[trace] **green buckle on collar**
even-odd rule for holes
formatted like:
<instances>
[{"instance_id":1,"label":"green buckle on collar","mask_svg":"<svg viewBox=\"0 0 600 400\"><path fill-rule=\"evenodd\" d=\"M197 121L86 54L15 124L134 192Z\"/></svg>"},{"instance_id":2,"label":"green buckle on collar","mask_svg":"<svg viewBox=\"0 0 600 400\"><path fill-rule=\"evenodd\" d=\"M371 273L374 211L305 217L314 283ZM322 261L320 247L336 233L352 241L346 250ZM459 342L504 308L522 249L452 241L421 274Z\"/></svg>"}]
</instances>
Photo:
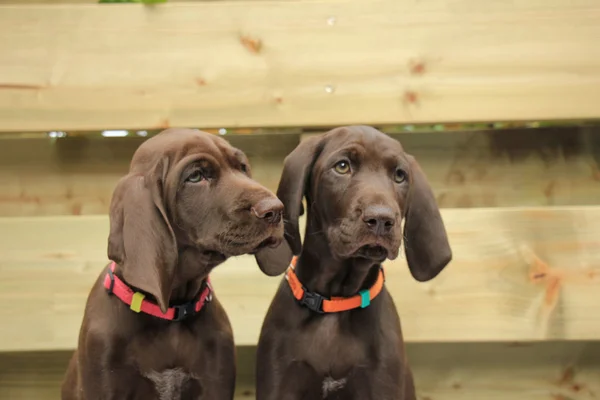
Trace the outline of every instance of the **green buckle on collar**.
<instances>
[{"instance_id":1,"label":"green buckle on collar","mask_svg":"<svg viewBox=\"0 0 600 400\"><path fill-rule=\"evenodd\" d=\"M361 298L361 308L365 308L369 306L371 302L369 290L364 289L366 290L360 290L359 294Z\"/></svg>"}]
</instances>

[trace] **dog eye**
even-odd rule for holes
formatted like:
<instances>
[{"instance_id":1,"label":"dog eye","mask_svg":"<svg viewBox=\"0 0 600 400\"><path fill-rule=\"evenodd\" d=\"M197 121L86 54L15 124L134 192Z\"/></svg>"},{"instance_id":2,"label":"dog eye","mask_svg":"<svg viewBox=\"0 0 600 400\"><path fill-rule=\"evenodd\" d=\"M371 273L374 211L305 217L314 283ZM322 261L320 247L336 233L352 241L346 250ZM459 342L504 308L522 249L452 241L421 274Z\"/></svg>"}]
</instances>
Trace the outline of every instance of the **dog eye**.
<instances>
[{"instance_id":1,"label":"dog eye","mask_svg":"<svg viewBox=\"0 0 600 400\"><path fill-rule=\"evenodd\" d=\"M199 170L196 170L190 174L187 178L186 180L187 182L196 183L200 182L205 177L201 174L203 173Z\"/></svg>"},{"instance_id":2,"label":"dog eye","mask_svg":"<svg viewBox=\"0 0 600 400\"><path fill-rule=\"evenodd\" d=\"M336 164L335 164L334 168L336 172L343 175L349 173L350 171L350 165L348 161L341 161Z\"/></svg>"},{"instance_id":3,"label":"dog eye","mask_svg":"<svg viewBox=\"0 0 600 400\"><path fill-rule=\"evenodd\" d=\"M248 166L245 164L243 162L240 166L241 171L246 174L248 173Z\"/></svg>"},{"instance_id":4,"label":"dog eye","mask_svg":"<svg viewBox=\"0 0 600 400\"><path fill-rule=\"evenodd\" d=\"M394 174L394 181L397 183L403 183L406 179L407 177L406 172L401 169L396 169L395 173Z\"/></svg>"}]
</instances>

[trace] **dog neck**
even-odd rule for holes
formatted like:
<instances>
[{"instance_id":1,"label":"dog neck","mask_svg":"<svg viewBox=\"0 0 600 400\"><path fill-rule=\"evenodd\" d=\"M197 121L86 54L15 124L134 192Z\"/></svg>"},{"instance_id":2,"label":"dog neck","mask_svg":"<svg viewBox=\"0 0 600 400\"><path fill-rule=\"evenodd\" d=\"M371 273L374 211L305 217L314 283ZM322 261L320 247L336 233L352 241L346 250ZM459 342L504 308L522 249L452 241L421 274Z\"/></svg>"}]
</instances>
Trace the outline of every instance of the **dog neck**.
<instances>
[{"instance_id":1,"label":"dog neck","mask_svg":"<svg viewBox=\"0 0 600 400\"><path fill-rule=\"evenodd\" d=\"M352 258L340 260L334 257L323 233L315 232L308 227L302 252L296 263L296 273L299 279L307 289L327 297L337 296L342 297L349 297L355 295L362 289L367 289L373 285L378 276L380 264L374 261L362 258Z\"/></svg>"},{"instance_id":2,"label":"dog neck","mask_svg":"<svg viewBox=\"0 0 600 400\"><path fill-rule=\"evenodd\" d=\"M178 264L175 271L169 303L170 305L183 304L195 300L198 296L202 288L202 285L214 267L223 261L208 260L202 255L201 251L191 247L184 247L179 250ZM114 273L124 282L134 290L142 292L139 288L135 287L124 278L122 269L117 263L117 267ZM156 301L151 294L144 293L155 302Z\"/></svg>"},{"instance_id":3,"label":"dog neck","mask_svg":"<svg viewBox=\"0 0 600 400\"><path fill-rule=\"evenodd\" d=\"M194 300L198 295L202 287L203 282L205 281L212 269L222 261L217 262L208 260L201 253L201 251L193 247L186 247L179 249L178 263L173 281L172 290L170 300L170 304L180 304Z\"/></svg>"}]
</instances>

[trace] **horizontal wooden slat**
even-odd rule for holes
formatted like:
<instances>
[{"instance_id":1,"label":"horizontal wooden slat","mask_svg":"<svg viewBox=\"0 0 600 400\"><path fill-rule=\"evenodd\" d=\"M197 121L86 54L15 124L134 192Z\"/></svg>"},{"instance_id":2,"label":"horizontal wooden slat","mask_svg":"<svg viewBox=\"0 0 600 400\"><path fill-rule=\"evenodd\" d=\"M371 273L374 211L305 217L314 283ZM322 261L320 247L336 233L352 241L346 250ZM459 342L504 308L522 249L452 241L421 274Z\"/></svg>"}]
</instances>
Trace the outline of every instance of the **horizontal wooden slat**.
<instances>
[{"instance_id":1,"label":"horizontal wooden slat","mask_svg":"<svg viewBox=\"0 0 600 400\"><path fill-rule=\"evenodd\" d=\"M343 1L318 0L297 2L259 1L169 4L152 7L136 5L0 5L0 131L66 129L145 128L171 126L297 126L412 122L600 118L600 4L595 0L575 0L490 2L477 0L407 0Z\"/></svg>"},{"instance_id":2,"label":"horizontal wooden slat","mask_svg":"<svg viewBox=\"0 0 600 400\"><path fill-rule=\"evenodd\" d=\"M414 155L426 174L439 206L445 208L577 205L600 204L600 128L552 128L548 129L525 129L482 132L467 132L392 135L401 142L406 151Z\"/></svg>"},{"instance_id":3,"label":"horizontal wooden slat","mask_svg":"<svg viewBox=\"0 0 600 400\"><path fill-rule=\"evenodd\" d=\"M444 400L560 400L594 400L600 391L600 342L550 342L531 344L482 343L472 344L424 344L408 343L407 348L408 357L414 375L419 399ZM0 400L55 400L58 396L59 387L71 352L57 352L0 354ZM254 399L254 372L256 347L240 347L238 351L237 400Z\"/></svg>"},{"instance_id":4,"label":"horizontal wooden slat","mask_svg":"<svg viewBox=\"0 0 600 400\"><path fill-rule=\"evenodd\" d=\"M565 205L589 205L600 204L600 130L596 128L553 128L486 132L474 132L395 134L407 151L415 156L428 176L440 207L448 208ZM0 144L0 216L86 215L106 213L117 180L127 172L131 157L136 148L143 142L143 138L91 138L78 137L55 140L45 139L2 140ZM225 135L232 144L246 152L250 157L254 178L272 190L276 190L284 158L300 141L298 134L276 135Z\"/></svg>"},{"instance_id":5,"label":"horizontal wooden slat","mask_svg":"<svg viewBox=\"0 0 600 400\"><path fill-rule=\"evenodd\" d=\"M101 0L0 0L0 4L20 5L29 4L51 4L55 5L66 4L99 4ZM191 2L202 2L223 1L221 0L164 0L170 3ZM229 0L227 1L233 1Z\"/></svg>"},{"instance_id":6,"label":"horizontal wooden slat","mask_svg":"<svg viewBox=\"0 0 600 400\"><path fill-rule=\"evenodd\" d=\"M63 215L77 215L106 214L114 188L118 180L127 173L133 153L143 142L143 138L96 138L77 137L53 141L49 139L19 139L1 140L0 145L0 216ZM284 158L298 144L299 138L297 134L272 136L266 135L242 136L227 137L233 145L242 149L250 159L254 178L272 190L276 190Z\"/></svg>"},{"instance_id":7,"label":"horizontal wooden slat","mask_svg":"<svg viewBox=\"0 0 600 400\"><path fill-rule=\"evenodd\" d=\"M539 340L551 339L584 340L600 339L600 207L572 207L574 208L442 210L454 252L454 262L436 280L420 284L412 279L403 260L386 263L387 283L402 317L406 340L413 342ZM0 308L4 328L0 332L0 351L19 350L70 349L75 345L84 304L91 285L106 262L107 217L2 218L0 224L0 302L12 306ZM261 275L252 257L247 256L229 260L215 271L213 279L216 292L229 314L238 344L255 344L263 318L279 280Z\"/></svg>"}]
</instances>

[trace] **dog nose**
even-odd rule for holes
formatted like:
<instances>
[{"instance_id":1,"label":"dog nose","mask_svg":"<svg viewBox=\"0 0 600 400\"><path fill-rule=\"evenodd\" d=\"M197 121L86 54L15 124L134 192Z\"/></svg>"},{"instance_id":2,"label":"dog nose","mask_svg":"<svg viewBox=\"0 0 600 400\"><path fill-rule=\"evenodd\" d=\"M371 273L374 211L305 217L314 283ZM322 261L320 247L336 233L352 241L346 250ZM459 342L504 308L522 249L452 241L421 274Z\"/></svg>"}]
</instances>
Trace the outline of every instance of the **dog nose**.
<instances>
[{"instance_id":1,"label":"dog nose","mask_svg":"<svg viewBox=\"0 0 600 400\"><path fill-rule=\"evenodd\" d=\"M268 223L273 225L278 224L281 220L284 206L280 200L276 198L268 198L260 201L254 205L251 209L252 213L258 218L263 220Z\"/></svg>"},{"instance_id":2,"label":"dog nose","mask_svg":"<svg viewBox=\"0 0 600 400\"><path fill-rule=\"evenodd\" d=\"M384 206L368 206L363 213L363 220L371 231L376 235L380 236L390 232L395 223L394 213L391 208Z\"/></svg>"}]
</instances>

